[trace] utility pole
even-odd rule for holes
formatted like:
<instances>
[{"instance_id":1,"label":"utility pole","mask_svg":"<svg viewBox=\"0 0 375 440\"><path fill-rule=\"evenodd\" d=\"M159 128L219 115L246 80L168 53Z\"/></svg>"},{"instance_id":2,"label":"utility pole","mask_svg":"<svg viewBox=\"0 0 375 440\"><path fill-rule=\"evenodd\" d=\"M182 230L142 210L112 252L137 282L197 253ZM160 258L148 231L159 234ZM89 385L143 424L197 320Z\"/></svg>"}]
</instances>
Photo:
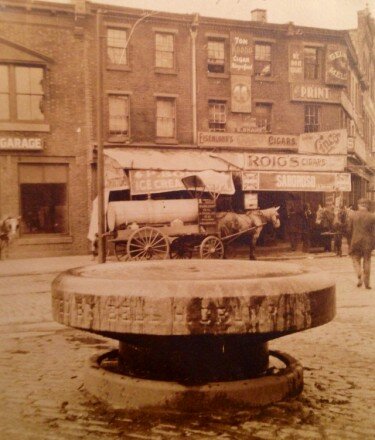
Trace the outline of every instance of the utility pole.
<instances>
[{"instance_id":1,"label":"utility pole","mask_svg":"<svg viewBox=\"0 0 375 440\"><path fill-rule=\"evenodd\" d=\"M105 263L106 259L105 232L105 214L104 191L104 166L103 143L103 101L102 97L103 89L102 49L102 11L98 8L96 18L97 50L97 91L96 95L97 103L96 114L97 136L97 186L98 208L98 263Z\"/></svg>"}]
</instances>

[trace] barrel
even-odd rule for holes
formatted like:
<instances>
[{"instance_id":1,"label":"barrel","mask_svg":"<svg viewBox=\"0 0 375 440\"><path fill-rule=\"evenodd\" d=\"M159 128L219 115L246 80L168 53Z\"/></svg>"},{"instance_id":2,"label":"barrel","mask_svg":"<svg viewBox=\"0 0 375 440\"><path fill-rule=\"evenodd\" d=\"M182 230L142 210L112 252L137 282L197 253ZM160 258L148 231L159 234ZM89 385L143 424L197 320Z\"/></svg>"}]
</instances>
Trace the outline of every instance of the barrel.
<instances>
[{"instance_id":1,"label":"barrel","mask_svg":"<svg viewBox=\"0 0 375 440\"><path fill-rule=\"evenodd\" d=\"M108 206L107 215L108 230L112 231L122 224L127 224L135 222L139 224L152 224L169 223L175 219L179 219L185 223L198 221L198 199L173 199L171 200L147 200L125 201L110 202Z\"/></svg>"}]
</instances>

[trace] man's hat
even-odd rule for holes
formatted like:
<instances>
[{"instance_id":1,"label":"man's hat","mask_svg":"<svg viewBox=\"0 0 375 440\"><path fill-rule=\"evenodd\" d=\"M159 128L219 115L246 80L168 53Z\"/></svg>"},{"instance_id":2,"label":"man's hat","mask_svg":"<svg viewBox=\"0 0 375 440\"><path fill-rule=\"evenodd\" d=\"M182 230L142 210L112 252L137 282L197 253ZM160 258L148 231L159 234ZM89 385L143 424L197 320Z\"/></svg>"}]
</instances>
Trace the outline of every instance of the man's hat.
<instances>
[{"instance_id":1,"label":"man's hat","mask_svg":"<svg viewBox=\"0 0 375 440\"><path fill-rule=\"evenodd\" d=\"M364 198L360 198L358 201L358 205L360 205L368 207L370 206L370 201L368 199Z\"/></svg>"}]
</instances>

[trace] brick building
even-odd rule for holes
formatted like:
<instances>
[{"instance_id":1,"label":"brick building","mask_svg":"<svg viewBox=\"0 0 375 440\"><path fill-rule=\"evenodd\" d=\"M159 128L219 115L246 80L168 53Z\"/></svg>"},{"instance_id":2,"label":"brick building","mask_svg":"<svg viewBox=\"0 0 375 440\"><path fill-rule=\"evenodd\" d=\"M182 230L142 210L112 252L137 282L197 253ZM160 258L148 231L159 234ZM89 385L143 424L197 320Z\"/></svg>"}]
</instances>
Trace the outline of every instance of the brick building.
<instances>
[{"instance_id":1,"label":"brick building","mask_svg":"<svg viewBox=\"0 0 375 440\"><path fill-rule=\"evenodd\" d=\"M87 238L90 178L88 171L88 157L90 150L91 117L88 82L89 78L85 62L85 41L74 6L39 2L16 1L0 1L0 217L11 215L21 215L20 236L11 249L11 256L16 257L74 254L87 252Z\"/></svg>"},{"instance_id":2,"label":"brick building","mask_svg":"<svg viewBox=\"0 0 375 440\"><path fill-rule=\"evenodd\" d=\"M232 178L234 185L222 186L217 203L218 209L239 211L250 208L280 205L282 213L286 213L290 204L310 203L313 209L326 203L355 204L359 196L372 196L374 132L375 123L374 104L374 21L366 10L358 14L358 29L350 32L297 26L292 23L272 24L267 22L266 11L257 9L242 21L125 8L77 0L69 5L34 2L0 0L3 12L0 23L1 45L6 44L16 52L0 58L0 63L11 79L13 65L37 68L44 73L43 87L27 92L32 98L43 102L43 108L26 124L12 119L15 106L1 116L0 128L5 147L0 149L2 172L0 191L2 216L10 211L23 216L19 245L51 246L51 251L84 252L87 248L87 232L91 201L95 194L97 145L103 143L105 162L105 184L110 200L189 197L181 182L181 176L209 171ZM35 200L33 191L41 192L54 193L55 212L64 212L54 229L49 225L32 230L25 221L28 209L41 217L48 203L27 203L27 197ZM27 139L40 149L12 147L17 136ZM1 92L17 97L16 80L9 79L9 89Z\"/></svg>"}]
</instances>

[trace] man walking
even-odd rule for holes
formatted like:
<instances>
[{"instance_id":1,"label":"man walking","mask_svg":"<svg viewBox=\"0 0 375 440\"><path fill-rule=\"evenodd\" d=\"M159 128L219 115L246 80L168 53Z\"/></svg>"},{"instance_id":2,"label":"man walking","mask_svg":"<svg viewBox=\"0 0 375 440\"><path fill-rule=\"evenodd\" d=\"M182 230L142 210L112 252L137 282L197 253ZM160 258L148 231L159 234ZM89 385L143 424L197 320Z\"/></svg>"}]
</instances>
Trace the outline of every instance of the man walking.
<instances>
[{"instance_id":1,"label":"man walking","mask_svg":"<svg viewBox=\"0 0 375 440\"><path fill-rule=\"evenodd\" d=\"M352 259L354 268L358 277L357 287L361 287L363 282L367 289L371 289L370 284L371 253L374 248L375 242L375 214L369 212L370 203L368 199L361 198L358 202L358 211L354 212L350 215L349 222L350 252Z\"/></svg>"}]
</instances>

